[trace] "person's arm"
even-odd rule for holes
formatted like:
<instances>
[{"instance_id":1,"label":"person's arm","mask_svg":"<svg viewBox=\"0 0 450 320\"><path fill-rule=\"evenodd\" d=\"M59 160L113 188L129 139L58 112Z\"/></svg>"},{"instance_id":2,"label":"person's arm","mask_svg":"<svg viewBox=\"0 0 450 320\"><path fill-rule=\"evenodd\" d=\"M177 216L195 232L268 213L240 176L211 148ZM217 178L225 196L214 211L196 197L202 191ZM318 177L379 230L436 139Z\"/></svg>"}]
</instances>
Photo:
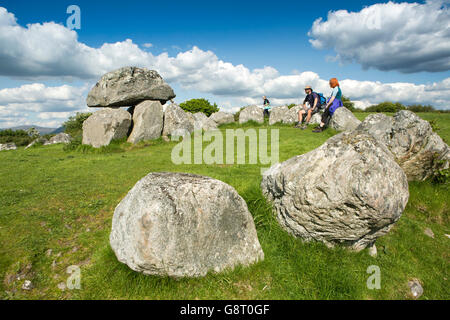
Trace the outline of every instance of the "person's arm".
<instances>
[{"instance_id":1,"label":"person's arm","mask_svg":"<svg viewBox=\"0 0 450 320\"><path fill-rule=\"evenodd\" d=\"M314 102L314 106L313 106L312 110L316 110L315 109L317 106L318 102L318 98L315 98Z\"/></svg>"},{"instance_id":2,"label":"person's arm","mask_svg":"<svg viewBox=\"0 0 450 320\"><path fill-rule=\"evenodd\" d=\"M327 109L330 105L331 107L331 105L335 99L338 91L337 87L336 86L333 90L331 97L326 106Z\"/></svg>"}]
</instances>

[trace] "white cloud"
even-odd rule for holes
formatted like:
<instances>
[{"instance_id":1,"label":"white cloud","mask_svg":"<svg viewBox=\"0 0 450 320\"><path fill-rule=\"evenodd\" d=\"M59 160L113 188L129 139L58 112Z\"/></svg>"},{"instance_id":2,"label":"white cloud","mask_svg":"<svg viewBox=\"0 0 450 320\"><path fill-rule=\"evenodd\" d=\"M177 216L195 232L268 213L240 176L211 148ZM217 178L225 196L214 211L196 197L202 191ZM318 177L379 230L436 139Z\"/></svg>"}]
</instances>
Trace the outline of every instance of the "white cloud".
<instances>
[{"instance_id":1,"label":"white cloud","mask_svg":"<svg viewBox=\"0 0 450 320\"><path fill-rule=\"evenodd\" d=\"M365 68L373 68L385 71L396 70L405 73L410 73L424 71L431 72L450 71L450 13L447 6L448 1L434 0L424 4L412 3L395 3L391 2L371 5L358 12L349 12L345 10L329 12L326 22L319 18L315 21L308 35L312 38L310 42L316 49L333 49L337 54L336 58L343 62L358 62Z\"/></svg>"},{"instance_id":2,"label":"white cloud","mask_svg":"<svg viewBox=\"0 0 450 320\"><path fill-rule=\"evenodd\" d=\"M221 60L211 51L204 51L196 47L172 57L165 53L155 55L141 49L129 39L122 42L104 44L99 48L91 48L78 41L76 32L54 23L34 24L23 27L17 24L15 16L0 7L0 76L5 76L34 79L36 83L24 85L20 87L0 90L0 127L22 124L60 124L69 116L78 111L87 111L85 99L93 81L105 73L123 66L134 65L157 70L167 82L179 88L185 98L193 98L192 92L204 94L220 104L226 110L235 111L243 106L251 104L262 104L261 95L267 95L274 106L292 103L300 103L303 99L305 85L311 85L317 91L329 95L328 79L323 79L315 72L294 70L291 75L280 75L277 70L269 66L251 70L243 65L235 65ZM449 109L450 91L450 77L442 81L425 85L419 85L412 83L386 83L348 79L340 81L343 92L361 107L387 100L397 102L431 104L437 107ZM83 87L66 86L50 87L38 82L43 78L63 79L67 77L82 79L87 82ZM331 19L347 19L348 12L330 13ZM319 22L318 29L330 27Z\"/></svg>"},{"instance_id":3,"label":"white cloud","mask_svg":"<svg viewBox=\"0 0 450 320\"><path fill-rule=\"evenodd\" d=\"M154 46L152 43L145 43L144 42L143 47L148 48L150 48Z\"/></svg>"}]
</instances>

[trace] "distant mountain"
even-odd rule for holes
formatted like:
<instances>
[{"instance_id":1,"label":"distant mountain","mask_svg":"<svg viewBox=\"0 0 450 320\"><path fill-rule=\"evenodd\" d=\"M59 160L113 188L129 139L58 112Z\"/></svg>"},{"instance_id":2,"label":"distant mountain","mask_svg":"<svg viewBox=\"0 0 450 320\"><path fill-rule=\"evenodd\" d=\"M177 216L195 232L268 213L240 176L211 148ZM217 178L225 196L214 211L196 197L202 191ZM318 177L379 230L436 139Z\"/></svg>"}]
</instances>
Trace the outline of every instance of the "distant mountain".
<instances>
[{"instance_id":1,"label":"distant mountain","mask_svg":"<svg viewBox=\"0 0 450 320\"><path fill-rule=\"evenodd\" d=\"M52 132L50 133L52 134L56 134L63 133L64 131L64 127L60 127L58 128Z\"/></svg>"},{"instance_id":2,"label":"distant mountain","mask_svg":"<svg viewBox=\"0 0 450 320\"><path fill-rule=\"evenodd\" d=\"M27 125L25 126L19 126L11 128L9 129L14 130L27 130L31 128L34 128L42 135L57 133L62 132L62 131L57 132L55 131L62 129L60 128L50 128L42 127L31 125Z\"/></svg>"}]
</instances>

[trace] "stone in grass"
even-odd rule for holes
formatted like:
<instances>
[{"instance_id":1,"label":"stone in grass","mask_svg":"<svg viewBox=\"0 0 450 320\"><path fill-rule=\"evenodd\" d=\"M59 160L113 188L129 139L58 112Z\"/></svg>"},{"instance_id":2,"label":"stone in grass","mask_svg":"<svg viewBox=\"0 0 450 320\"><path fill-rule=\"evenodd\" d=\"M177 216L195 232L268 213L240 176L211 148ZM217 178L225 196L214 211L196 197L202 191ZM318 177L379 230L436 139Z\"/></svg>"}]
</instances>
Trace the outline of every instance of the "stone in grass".
<instances>
[{"instance_id":1,"label":"stone in grass","mask_svg":"<svg viewBox=\"0 0 450 320\"><path fill-rule=\"evenodd\" d=\"M421 295L422 297L423 292L423 288L419 280L417 279L413 279L407 282L410 289L411 294L414 299L416 299L420 298Z\"/></svg>"},{"instance_id":2,"label":"stone in grass","mask_svg":"<svg viewBox=\"0 0 450 320\"><path fill-rule=\"evenodd\" d=\"M433 232L430 228L426 228L424 231L424 234L428 236L429 237L433 238L433 240L435 236Z\"/></svg>"},{"instance_id":3,"label":"stone in grass","mask_svg":"<svg viewBox=\"0 0 450 320\"><path fill-rule=\"evenodd\" d=\"M151 173L138 182L120 203L114 212L110 244L119 261L127 265L135 271L150 275L177 277L201 277L211 271L218 272L240 265L247 266L263 259L264 255L258 240L254 222L245 202L232 187L220 181L207 177L181 173Z\"/></svg>"},{"instance_id":4,"label":"stone in grass","mask_svg":"<svg viewBox=\"0 0 450 320\"><path fill-rule=\"evenodd\" d=\"M307 241L315 240L320 241L329 246L340 245L346 246L358 251L374 244L377 238L386 234L400 217L408 201L409 195L408 185L406 176L385 146L368 134L356 131L348 131L340 134L330 139L322 146L306 154L295 157L272 167L264 173L261 187L266 198L273 202L279 224L288 232Z\"/></svg>"},{"instance_id":5,"label":"stone in grass","mask_svg":"<svg viewBox=\"0 0 450 320\"><path fill-rule=\"evenodd\" d=\"M29 280L25 280L22 286L23 291L24 290L27 290L28 291L33 289L34 287L31 281Z\"/></svg>"},{"instance_id":6,"label":"stone in grass","mask_svg":"<svg viewBox=\"0 0 450 320\"><path fill-rule=\"evenodd\" d=\"M241 124L245 123L249 121L254 121L260 124L264 123L264 113L263 109L259 107L254 105L255 106L249 106L242 110L241 111L239 115L239 123Z\"/></svg>"}]
</instances>

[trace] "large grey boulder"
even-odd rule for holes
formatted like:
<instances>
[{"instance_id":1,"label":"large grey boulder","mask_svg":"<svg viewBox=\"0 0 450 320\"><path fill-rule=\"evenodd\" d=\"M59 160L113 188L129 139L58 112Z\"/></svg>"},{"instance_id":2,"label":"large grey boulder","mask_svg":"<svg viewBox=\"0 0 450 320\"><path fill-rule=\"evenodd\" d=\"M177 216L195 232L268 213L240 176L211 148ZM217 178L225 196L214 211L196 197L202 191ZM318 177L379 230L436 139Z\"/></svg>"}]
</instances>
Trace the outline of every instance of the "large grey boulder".
<instances>
[{"instance_id":1,"label":"large grey boulder","mask_svg":"<svg viewBox=\"0 0 450 320\"><path fill-rule=\"evenodd\" d=\"M109 145L113 140L126 138L131 124L131 114L125 110L121 109L104 108L91 115L83 124L83 138L82 143L86 145L90 145L96 148Z\"/></svg>"},{"instance_id":2,"label":"large grey boulder","mask_svg":"<svg viewBox=\"0 0 450 320\"><path fill-rule=\"evenodd\" d=\"M354 130L360 123L361 125L361 121L356 118L351 111L344 107L339 107L334 113L330 121L329 126L334 129L338 131L347 131Z\"/></svg>"},{"instance_id":3,"label":"large grey boulder","mask_svg":"<svg viewBox=\"0 0 450 320\"><path fill-rule=\"evenodd\" d=\"M163 108L159 101L144 101L135 107L133 114L133 129L128 139L128 142L135 144L141 141L152 140L160 138L162 133L164 117Z\"/></svg>"},{"instance_id":4,"label":"large grey boulder","mask_svg":"<svg viewBox=\"0 0 450 320\"><path fill-rule=\"evenodd\" d=\"M71 141L71 136L68 134L64 133L60 133L47 140L49 141L44 142L44 145L63 144L69 144Z\"/></svg>"},{"instance_id":5,"label":"large grey boulder","mask_svg":"<svg viewBox=\"0 0 450 320\"><path fill-rule=\"evenodd\" d=\"M315 114L311 117L310 122L310 124L315 125L315 124L319 125L322 121L323 112L319 112Z\"/></svg>"},{"instance_id":6,"label":"large grey boulder","mask_svg":"<svg viewBox=\"0 0 450 320\"><path fill-rule=\"evenodd\" d=\"M199 112L194 114L193 113L194 127L194 131L200 131L203 129L204 123L208 120L208 116L205 114L201 112Z\"/></svg>"},{"instance_id":7,"label":"large grey boulder","mask_svg":"<svg viewBox=\"0 0 450 320\"><path fill-rule=\"evenodd\" d=\"M359 126L357 130L361 130L370 134L387 146L394 156L396 161L402 168L408 177L408 181L419 181L424 180L434 175L437 170L449 168L450 158L450 150L448 145L442 140L440 136L433 131L431 126L428 121L423 120L414 113L410 111L403 110L395 114L393 118L382 114L369 115Z\"/></svg>"},{"instance_id":8,"label":"large grey boulder","mask_svg":"<svg viewBox=\"0 0 450 320\"><path fill-rule=\"evenodd\" d=\"M301 105L299 105L292 107L286 114L284 120L283 118L283 123L288 124L293 124L298 122L298 114L302 107Z\"/></svg>"},{"instance_id":9,"label":"large grey boulder","mask_svg":"<svg viewBox=\"0 0 450 320\"><path fill-rule=\"evenodd\" d=\"M332 137L322 146L306 154L295 157L274 166L264 173L261 187L266 198L273 202L279 224L290 233L307 241L316 240L331 246L339 244L359 250L372 245L378 237L385 235L400 217L408 201L409 195L407 177L394 160L391 154L384 145L368 134L356 131L350 131Z\"/></svg>"},{"instance_id":10,"label":"large grey boulder","mask_svg":"<svg viewBox=\"0 0 450 320\"><path fill-rule=\"evenodd\" d=\"M167 106L164 114L164 121L163 136L175 135L180 136L184 136L193 133L194 129L194 119L191 113L187 113L176 104L172 104Z\"/></svg>"},{"instance_id":11,"label":"large grey boulder","mask_svg":"<svg viewBox=\"0 0 450 320\"><path fill-rule=\"evenodd\" d=\"M87 105L90 107L111 107L134 106L146 100L156 100L164 104L175 97L173 90L161 77L156 71L143 68L131 67L125 67L105 74L89 93L87 99Z\"/></svg>"},{"instance_id":12,"label":"large grey boulder","mask_svg":"<svg viewBox=\"0 0 450 320\"><path fill-rule=\"evenodd\" d=\"M254 121L261 124L264 123L264 113L263 109L257 106L249 106L240 111L239 120L240 125L249 121Z\"/></svg>"},{"instance_id":13,"label":"large grey boulder","mask_svg":"<svg viewBox=\"0 0 450 320\"><path fill-rule=\"evenodd\" d=\"M7 143L5 144L0 144L0 151L4 151L15 150L17 149L17 145L16 147L15 143Z\"/></svg>"},{"instance_id":14,"label":"large grey boulder","mask_svg":"<svg viewBox=\"0 0 450 320\"><path fill-rule=\"evenodd\" d=\"M240 265L247 266L263 259L264 255L258 240L254 222L245 202L232 187L220 181L207 177L181 173L151 173L137 183L115 209L110 237L110 244L119 261L127 265L133 270L149 275L177 277L196 277L205 276L209 271L218 272Z\"/></svg>"},{"instance_id":15,"label":"large grey boulder","mask_svg":"<svg viewBox=\"0 0 450 320\"><path fill-rule=\"evenodd\" d=\"M271 109L269 120L269 125L273 125L277 123L283 123L288 116L289 112L289 108L286 106L282 106L280 107L276 107Z\"/></svg>"},{"instance_id":16,"label":"large grey boulder","mask_svg":"<svg viewBox=\"0 0 450 320\"><path fill-rule=\"evenodd\" d=\"M230 113L220 111L211 115L209 118L213 121L217 123L217 125L221 125L226 124L233 123L235 122L234 115Z\"/></svg>"},{"instance_id":17,"label":"large grey boulder","mask_svg":"<svg viewBox=\"0 0 450 320\"><path fill-rule=\"evenodd\" d=\"M192 115L193 119L194 127L194 131L200 131L204 130L205 131L209 131L214 130L218 128L218 124L209 117L208 117L203 113L199 112Z\"/></svg>"}]
</instances>

